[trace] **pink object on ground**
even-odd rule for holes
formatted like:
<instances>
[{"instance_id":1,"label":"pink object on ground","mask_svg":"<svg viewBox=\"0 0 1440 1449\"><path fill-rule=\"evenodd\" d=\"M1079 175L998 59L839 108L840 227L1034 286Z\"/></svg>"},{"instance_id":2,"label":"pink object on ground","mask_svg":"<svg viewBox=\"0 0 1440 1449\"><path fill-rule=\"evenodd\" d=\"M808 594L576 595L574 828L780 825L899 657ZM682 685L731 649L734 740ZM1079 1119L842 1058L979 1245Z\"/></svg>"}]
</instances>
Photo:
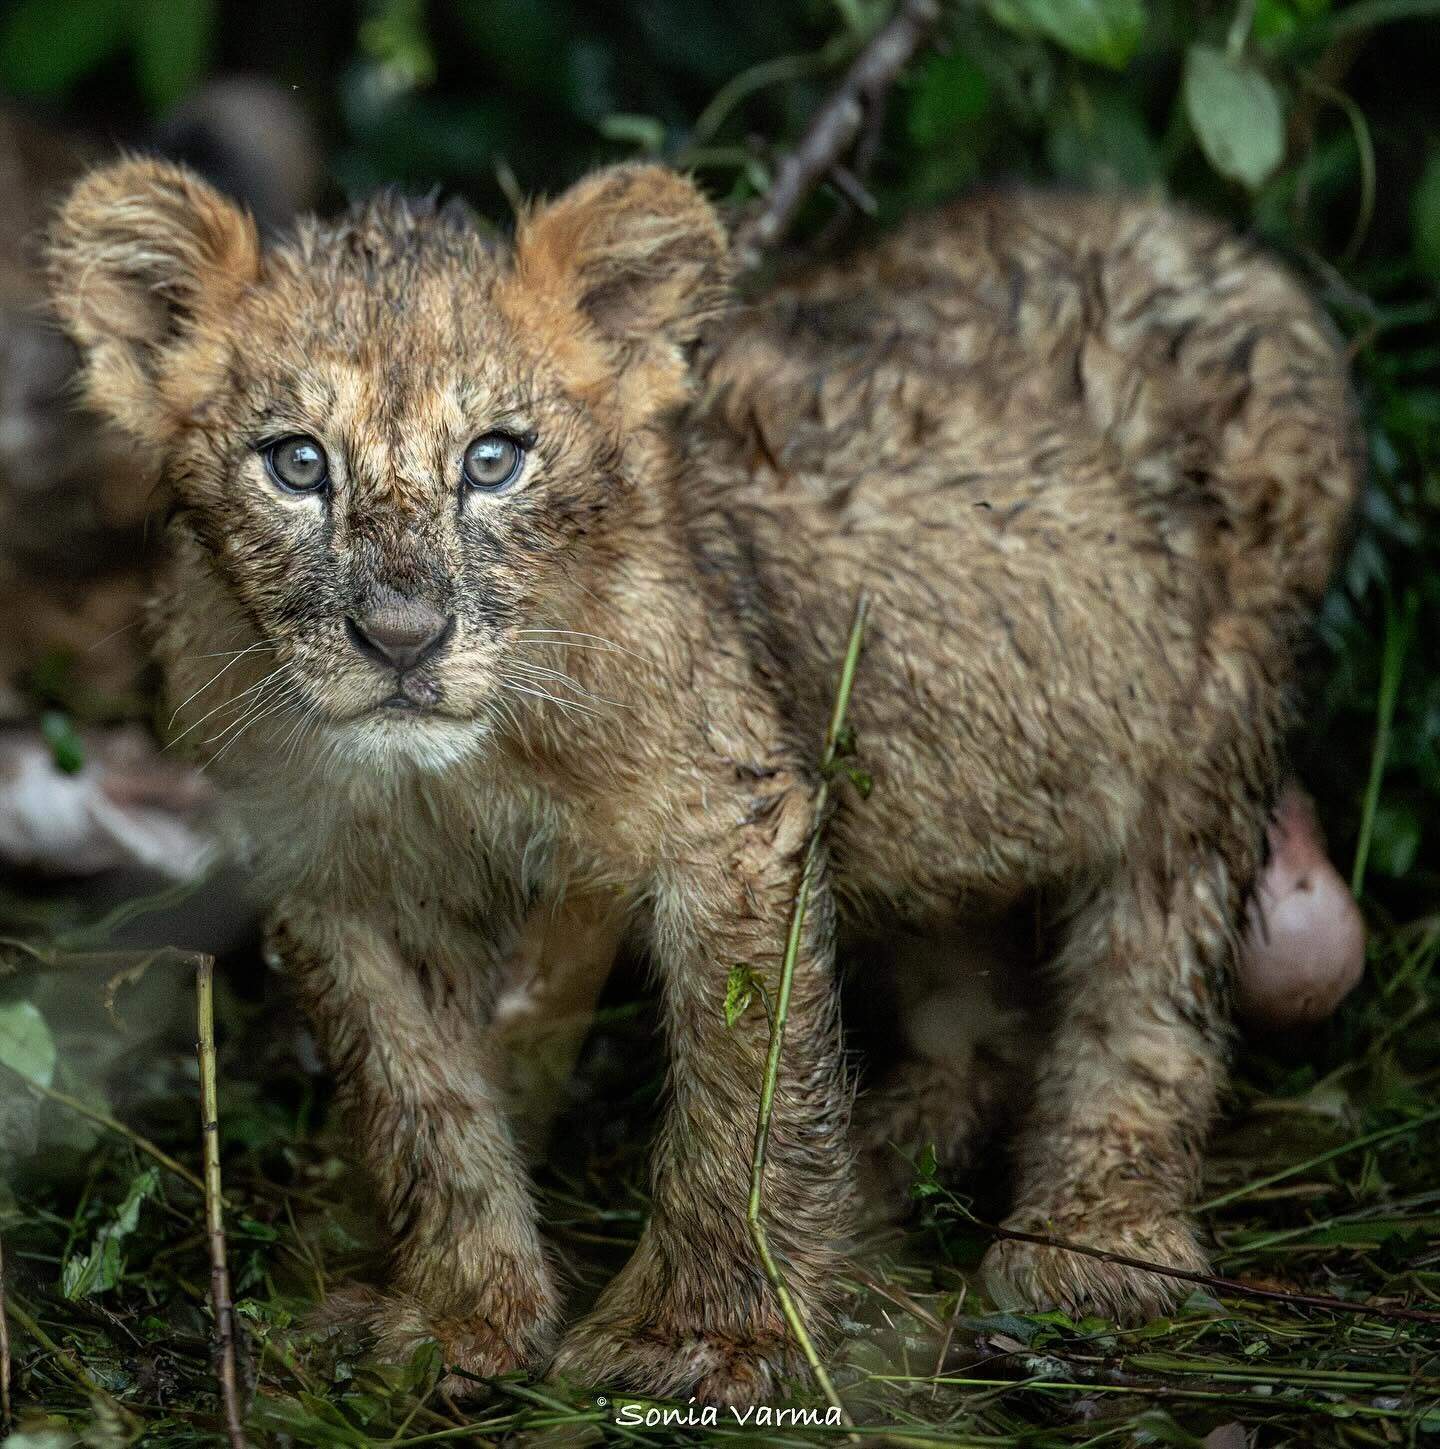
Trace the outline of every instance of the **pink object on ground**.
<instances>
[{"instance_id":1,"label":"pink object on ground","mask_svg":"<svg viewBox=\"0 0 1440 1449\"><path fill-rule=\"evenodd\" d=\"M1240 1015L1251 1026L1274 1030L1314 1024L1329 1016L1364 975L1366 936L1364 922L1349 889L1329 859L1312 801L1293 783L1283 791L1269 829L1271 856L1251 905L1239 960L1237 1002Z\"/></svg>"}]
</instances>

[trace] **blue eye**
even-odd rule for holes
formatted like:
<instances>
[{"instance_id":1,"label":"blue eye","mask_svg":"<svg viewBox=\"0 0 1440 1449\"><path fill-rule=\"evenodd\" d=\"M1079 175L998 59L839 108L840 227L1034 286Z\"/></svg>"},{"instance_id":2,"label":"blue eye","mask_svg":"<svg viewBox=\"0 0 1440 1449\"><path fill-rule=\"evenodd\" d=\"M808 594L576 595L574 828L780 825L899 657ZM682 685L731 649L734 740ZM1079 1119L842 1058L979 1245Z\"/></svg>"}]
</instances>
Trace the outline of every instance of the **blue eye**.
<instances>
[{"instance_id":1,"label":"blue eye","mask_svg":"<svg viewBox=\"0 0 1440 1449\"><path fill-rule=\"evenodd\" d=\"M300 493L317 492L329 483L328 459L320 443L307 435L292 435L267 446L263 451L266 467L273 481L285 491Z\"/></svg>"},{"instance_id":2,"label":"blue eye","mask_svg":"<svg viewBox=\"0 0 1440 1449\"><path fill-rule=\"evenodd\" d=\"M465 451L462 472L467 485L478 490L492 493L504 491L517 481L523 469L526 453L520 441L508 434L500 432L490 432L474 440Z\"/></svg>"}]
</instances>

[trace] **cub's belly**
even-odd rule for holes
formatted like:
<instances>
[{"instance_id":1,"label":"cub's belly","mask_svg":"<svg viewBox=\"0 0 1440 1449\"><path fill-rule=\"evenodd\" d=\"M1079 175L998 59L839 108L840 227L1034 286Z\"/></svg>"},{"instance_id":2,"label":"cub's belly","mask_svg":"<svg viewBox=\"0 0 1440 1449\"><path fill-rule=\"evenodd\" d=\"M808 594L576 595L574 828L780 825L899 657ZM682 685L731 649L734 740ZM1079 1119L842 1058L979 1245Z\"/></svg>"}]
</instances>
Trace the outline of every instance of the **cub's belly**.
<instances>
[{"instance_id":1,"label":"cub's belly","mask_svg":"<svg viewBox=\"0 0 1440 1449\"><path fill-rule=\"evenodd\" d=\"M1196 762L1205 736L1195 706L1200 630L1180 607L1159 611L1066 605L1044 590L974 593L953 614L916 618L911 602L894 599L882 585L872 599L871 632L851 696L858 765L874 781L868 799L846 788L833 833L835 861L845 895L879 897L922 919L943 918L971 905L996 903L1116 858L1143 825L1148 799Z\"/></svg>"}]
</instances>

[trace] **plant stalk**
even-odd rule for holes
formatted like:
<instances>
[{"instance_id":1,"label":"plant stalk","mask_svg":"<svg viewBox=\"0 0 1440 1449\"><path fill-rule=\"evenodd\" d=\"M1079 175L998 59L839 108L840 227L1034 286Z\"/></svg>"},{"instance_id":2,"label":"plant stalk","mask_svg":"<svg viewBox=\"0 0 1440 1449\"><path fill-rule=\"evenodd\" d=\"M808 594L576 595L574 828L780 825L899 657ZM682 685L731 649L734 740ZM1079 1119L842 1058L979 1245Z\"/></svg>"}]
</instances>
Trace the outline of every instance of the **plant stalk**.
<instances>
[{"instance_id":1,"label":"plant stalk","mask_svg":"<svg viewBox=\"0 0 1440 1449\"><path fill-rule=\"evenodd\" d=\"M230 1449L249 1449L242 1422L236 1356L236 1328L227 1263L218 1128L218 1097L214 1025L213 956L203 955L198 958L196 980L197 1041L201 1094L201 1120L206 1226L211 1266L211 1303L214 1321L216 1367Z\"/></svg>"},{"instance_id":2,"label":"plant stalk","mask_svg":"<svg viewBox=\"0 0 1440 1449\"><path fill-rule=\"evenodd\" d=\"M747 1215L748 1230L788 1325L828 1403L839 1411L846 1425L851 1423L790 1293L783 1274L770 1249L762 1218L762 1195L770 1129L795 972L830 790L830 782L846 717L868 612L868 597L862 592L857 600L820 765L820 776L813 807L813 824L796 893L770 1025L769 1047L758 1112Z\"/></svg>"}]
</instances>

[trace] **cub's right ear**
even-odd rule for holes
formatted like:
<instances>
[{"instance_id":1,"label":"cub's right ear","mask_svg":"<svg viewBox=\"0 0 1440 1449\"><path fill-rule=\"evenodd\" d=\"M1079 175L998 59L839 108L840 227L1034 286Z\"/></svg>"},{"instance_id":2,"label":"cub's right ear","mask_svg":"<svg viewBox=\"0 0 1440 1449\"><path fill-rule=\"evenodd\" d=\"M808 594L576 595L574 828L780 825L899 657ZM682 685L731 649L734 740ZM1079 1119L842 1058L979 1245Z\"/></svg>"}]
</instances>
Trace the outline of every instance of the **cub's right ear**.
<instances>
[{"instance_id":1,"label":"cub's right ear","mask_svg":"<svg viewBox=\"0 0 1440 1449\"><path fill-rule=\"evenodd\" d=\"M254 220L187 169L150 159L132 158L88 172L75 186L61 206L48 238L48 271L53 306L82 351L87 400L135 437L146 441L163 438L204 399L209 369L192 345L198 329L210 318L219 318L260 274L261 254Z\"/></svg>"}]
</instances>

